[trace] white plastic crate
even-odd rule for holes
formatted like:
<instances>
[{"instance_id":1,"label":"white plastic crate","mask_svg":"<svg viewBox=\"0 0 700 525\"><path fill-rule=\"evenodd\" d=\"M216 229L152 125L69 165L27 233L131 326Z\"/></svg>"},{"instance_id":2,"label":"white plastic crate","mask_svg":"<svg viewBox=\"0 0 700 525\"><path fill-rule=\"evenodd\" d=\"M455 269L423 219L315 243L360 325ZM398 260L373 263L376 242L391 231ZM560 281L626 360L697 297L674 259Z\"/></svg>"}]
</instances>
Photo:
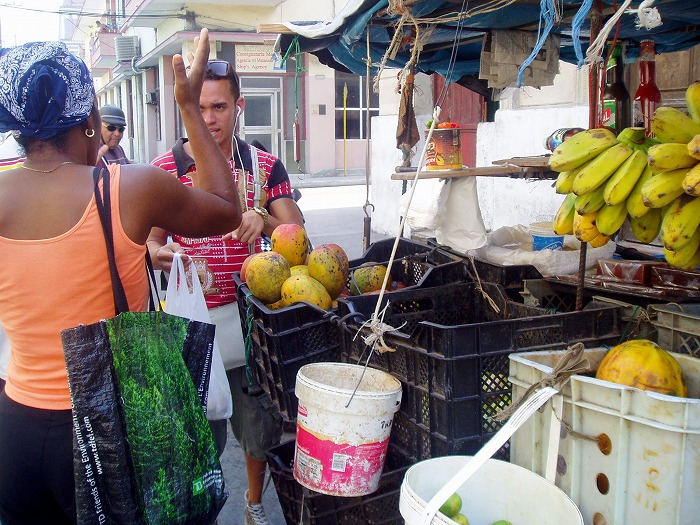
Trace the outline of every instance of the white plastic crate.
<instances>
[{"instance_id":1,"label":"white plastic crate","mask_svg":"<svg viewBox=\"0 0 700 525\"><path fill-rule=\"evenodd\" d=\"M647 392L582 375L574 375L561 391L519 429L511 440L511 461L552 480L579 506L586 524L605 525L698 525L700 519L700 358L677 354L689 392L688 399ZM513 386L513 399L518 399L530 385L538 382L549 373L565 350L510 354L510 379ZM596 369L608 348L595 348L584 350L592 369ZM574 436L566 427L581 435Z\"/></svg>"},{"instance_id":2,"label":"white plastic crate","mask_svg":"<svg viewBox=\"0 0 700 525\"><path fill-rule=\"evenodd\" d=\"M688 303L670 303L668 304L652 305L648 306L649 315L658 333L657 341L659 345L666 349L672 349L676 352L688 354L700 358L700 304Z\"/></svg>"}]
</instances>

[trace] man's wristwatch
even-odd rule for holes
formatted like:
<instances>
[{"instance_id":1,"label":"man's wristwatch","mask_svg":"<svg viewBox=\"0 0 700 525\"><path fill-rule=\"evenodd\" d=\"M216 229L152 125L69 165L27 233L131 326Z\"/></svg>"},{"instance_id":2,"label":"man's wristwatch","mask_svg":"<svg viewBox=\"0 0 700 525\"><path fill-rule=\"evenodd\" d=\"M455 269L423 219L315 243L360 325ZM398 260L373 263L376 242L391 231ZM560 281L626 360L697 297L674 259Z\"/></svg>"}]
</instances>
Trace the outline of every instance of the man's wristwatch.
<instances>
[{"instance_id":1,"label":"man's wristwatch","mask_svg":"<svg viewBox=\"0 0 700 525\"><path fill-rule=\"evenodd\" d=\"M264 222L264 228L268 226L269 213L266 209L266 208L259 206L252 208L252 210L262 217Z\"/></svg>"}]
</instances>

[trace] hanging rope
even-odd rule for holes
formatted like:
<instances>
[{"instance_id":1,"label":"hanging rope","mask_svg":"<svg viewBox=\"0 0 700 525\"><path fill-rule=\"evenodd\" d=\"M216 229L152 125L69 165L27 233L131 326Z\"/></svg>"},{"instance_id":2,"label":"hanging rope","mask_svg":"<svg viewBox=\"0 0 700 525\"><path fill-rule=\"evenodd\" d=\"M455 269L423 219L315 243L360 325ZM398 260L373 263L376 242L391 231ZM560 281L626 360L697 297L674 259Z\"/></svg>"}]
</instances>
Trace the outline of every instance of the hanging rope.
<instances>
[{"instance_id":1,"label":"hanging rope","mask_svg":"<svg viewBox=\"0 0 700 525\"><path fill-rule=\"evenodd\" d=\"M539 381L530 385L522 395L508 407L497 413L494 417L497 421L505 421L523 402L527 400L532 392L544 387L553 387L559 390L573 375L591 372L591 366L585 355L583 343L578 342L570 346L553 368L551 373L546 375Z\"/></svg>"},{"instance_id":2,"label":"hanging rope","mask_svg":"<svg viewBox=\"0 0 700 525\"><path fill-rule=\"evenodd\" d=\"M523 78L525 71L537 56L548 38L555 21L561 19L561 14L556 4L555 0L540 0L540 17L538 27L538 39L531 53L519 68L517 80L517 86L522 88ZM542 28L542 22L543 18L545 22L544 28Z\"/></svg>"},{"instance_id":3,"label":"hanging rope","mask_svg":"<svg viewBox=\"0 0 700 525\"><path fill-rule=\"evenodd\" d=\"M581 27L587 18L592 6L592 0L584 0L572 21L572 35L573 45L579 68L583 66L585 62L581 47L580 36Z\"/></svg>"},{"instance_id":4,"label":"hanging rope","mask_svg":"<svg viewBox=\"0 0 700 525\"><path fill-rule=\"evenodd\" d=\"M661 25L662 25L661 17L657 8L651 6L654 2L654 0L643 0L636 11L637 15L636 24L636 29L645 29L650 30Z\"/></svg>"},{"instance_id":5,"label":"hanging rope","mask_svg":"<svg viewBox=\"0 0 700 525\"><path fill-rule=\"evenodd\" d=\"M281 61L282 65L285 66L291 53L294 52L295 60L295 75L294 80L295 102L295 114L293 126L293 136L295 161L300 172L302 171L301 166L300 138L299 133L300 126L299 123L299 80L300 74L307 71L302 65L302 53L298 35L295 35Z\"/></svg>"},{"instance_id":6,"label":"hanging rope","mask_svg":"<svg viewBox=\"0 0 700 525\"><path fill-rule=\"evenodd\" d=\"M604 47L610 33L633 0L625 0L621 7L610 18L601 29L599 33L587 50L585 62L589 64L597 63L602 61L602 56Z\"/></svg>"}]
</instances>

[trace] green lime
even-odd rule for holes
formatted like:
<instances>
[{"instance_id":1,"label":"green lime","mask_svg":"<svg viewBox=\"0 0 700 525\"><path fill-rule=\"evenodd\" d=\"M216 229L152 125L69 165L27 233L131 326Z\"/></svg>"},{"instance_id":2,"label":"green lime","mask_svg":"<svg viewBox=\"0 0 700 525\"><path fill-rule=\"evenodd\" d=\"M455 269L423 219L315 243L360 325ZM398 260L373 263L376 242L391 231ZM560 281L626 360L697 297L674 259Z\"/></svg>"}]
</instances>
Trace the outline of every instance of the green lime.
<instances>
[{"instance_id":1,"label":"green lime","mask_svg":"<svg viewBox=\"0 0 700 525\"><path fill-rule=\"evenodd\" d=\"M461 509L462 505L462 500L459 494L455 493L450 496L440 508L439 511L446 516L452 517L459 513Z\"/></svg>"},{"instance_id":2,"label":"green lime","mask_svg":"<svg viewBox=\"0 0 700 525\"><path fill-rule=\"evenodd\" d=\"M456 523L460 525L470 525L469 521L465 515L460 513L457 513L457 514L451 517L450 519Z\"/></svg>"},{"instance_id":3,"label":"green lime","mask_svg":"<svg viewBox=\"0 0 700 525\"><path fill-rule=\"evenodd\" d=\"M492 523L491 525L512 525L512 523L510 521L506 520L499 520L497 521Z\"/></svg>"}]
</instances>

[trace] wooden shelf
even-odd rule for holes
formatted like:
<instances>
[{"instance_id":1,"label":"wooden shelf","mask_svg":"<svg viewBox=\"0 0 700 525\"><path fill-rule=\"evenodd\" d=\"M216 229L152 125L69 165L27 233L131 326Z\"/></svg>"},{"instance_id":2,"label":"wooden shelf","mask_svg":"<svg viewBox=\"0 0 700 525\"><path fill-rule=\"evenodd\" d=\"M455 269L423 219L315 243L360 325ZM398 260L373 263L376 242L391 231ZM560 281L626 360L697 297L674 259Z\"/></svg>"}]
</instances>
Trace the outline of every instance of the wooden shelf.
<instances>
[{"instance_id":1,"label":"wooden shelf","mask_svg":"<svg viewBox=\"0 0 700 525\"><path fill-rule=\"evenodd\" d=\"M492 166L469 168L465 167L460 170L424 170L419 174L418 179L433 179L456 178L476 176L496 176L514 178L549 180L555 180L559 174L548 169L548 163L549 155L533 157L519 157L494 161ZM391 175L391 180L413 180L416 175L415 169L397 170L397 172Z\"/></svg>"}]
</instances>

